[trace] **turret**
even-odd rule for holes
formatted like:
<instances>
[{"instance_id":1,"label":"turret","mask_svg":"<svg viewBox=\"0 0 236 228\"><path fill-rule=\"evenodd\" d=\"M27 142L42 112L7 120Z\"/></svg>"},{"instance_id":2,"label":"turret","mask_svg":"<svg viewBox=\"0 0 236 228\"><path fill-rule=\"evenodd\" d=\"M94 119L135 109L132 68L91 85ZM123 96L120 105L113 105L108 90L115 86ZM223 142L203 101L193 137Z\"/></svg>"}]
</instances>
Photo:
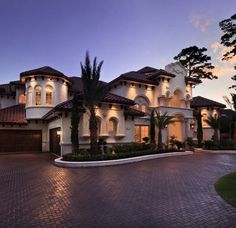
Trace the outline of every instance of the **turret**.
<instances>
[{"instance_id":1,"label":"turret","mask_svg":"<svg viewBox=\"0 0 236 228\"><path fill-rule=\"evenodd\" d=\"M54 107L58 104L67 100L68 100L68 84L70 83L67 77L62 73L48 66L44 66L46 67L38 68L33 70L22 72L20 75L21 81L25 83L26 99L26 119L39 119L41 118Z\"/></svg>"}]
</instances>

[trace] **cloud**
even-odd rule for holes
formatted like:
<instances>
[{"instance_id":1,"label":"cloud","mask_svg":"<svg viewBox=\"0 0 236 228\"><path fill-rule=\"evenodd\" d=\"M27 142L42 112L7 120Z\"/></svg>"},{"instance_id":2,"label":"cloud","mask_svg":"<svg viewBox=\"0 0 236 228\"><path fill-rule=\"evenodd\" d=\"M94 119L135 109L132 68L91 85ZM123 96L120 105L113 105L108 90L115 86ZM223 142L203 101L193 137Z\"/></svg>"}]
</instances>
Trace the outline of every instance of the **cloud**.
<instances>
[{"instance_id":1,"label":"cloud","mask_svg":"<svg viewBox=\"0 0 236 228\"><path fill-rule=\"evenodd\" d=\"M232 76L236 74L236 72L234 68L234 66L236 63L236 56L235 56L227 61L223 61L222 58L225 53L230 50L229 48L224 46L218 42L215 42L211 44L211 49L213 53L213 58L212 58L214 62L215 68L213 71L215 75L220 76Z\"/></svg>"},{"instance_id":2,"label":"cloud","mask_svg":"<svg viewBox=\"0 0 236 228\"><path fill-rule=\"evenodd\" d=\"M211 24L211 21L213 21L209 18L195 12L191 14L189 18L190 23L194 26L193 27L201 31L201 32L205 32L209 30L208 29Z\"/></svg>"}]
</instances>

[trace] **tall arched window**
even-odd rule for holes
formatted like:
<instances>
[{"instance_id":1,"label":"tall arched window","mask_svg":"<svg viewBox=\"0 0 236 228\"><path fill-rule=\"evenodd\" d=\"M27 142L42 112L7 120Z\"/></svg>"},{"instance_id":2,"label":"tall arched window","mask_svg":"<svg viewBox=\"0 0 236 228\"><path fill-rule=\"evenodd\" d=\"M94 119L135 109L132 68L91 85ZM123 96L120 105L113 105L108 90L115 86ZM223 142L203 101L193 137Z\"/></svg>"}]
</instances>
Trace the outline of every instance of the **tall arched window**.
<instances>
[{"instance_id":1,"label":"tall arched window","mask_svg":"<svg viewBox=\"0 0 236 228\"><path fill-rule=\"evenodd\" d=\"M51 86L47 86L46 89L46 95L45 93L46 97L46 105L52 105L53 103L53 88Z\"/></svg>"},{"instance_id":2,"label":"tall arched window","mask_svg":"<svg viewBox=\"0 0 236 228\"><path fill-rule=\"evenodd\" d=\"M33 104L33 93L32 95L33 91L32 87L28 87L27 92L27 105L30 106Z\"/></svg>"},{"instance_id":3,"label":"tall arched window","mask_svg":"<svg viewBox=\"0 0 236 228\"><path fill-rule=\"evenodd\" d=\"M109 118L108 126L108 130L109 134L114 135L117 133L117 128L118 122L115 118L111 118L110 120Z\"/></svg>"},{"instance_id":4,"label":"tall arched window","mask_svg":"<svg viewBox=\"0 0 236 228\"><path fill-rule=\"evenodd\" d=\"M26 98L24 94L21 94L18 99L19 104L25 104L26 102Z\"/></svg>"},{"instance_id":5,"label":"tall arched window","mask_svg":"<svg viewBox=\"0 0 236 228\"><path fill-rule=\"evenodd\" d=\"M35 105L41 105L42 103L41 99L42 97L42 90L41 86L36 86L35 89Z\"/></svg>"},{"instance_id":6,"label":"tall arched window","mask_svg":"<svg viewBox=\"0 0 236 228\"><path fill-rule=\"evenodd\" d=\"M208 119L208 117L207 113L203 113L202 116L202 127L208 127L208 125L206 121L204 121Z\"/></svg>"},{"instance_id":7,"label":"tall arched window","mask_svg":"<svg viewBox=\"0 0 236 228\"><path fill-rule=\"evenodd\" d=\"M172 98L171 102L171 106L174 107L180 107L181 105L182 92L181 91L177 89L176 91L175 89L175 91Z\"/></svg>"}]
</instances>

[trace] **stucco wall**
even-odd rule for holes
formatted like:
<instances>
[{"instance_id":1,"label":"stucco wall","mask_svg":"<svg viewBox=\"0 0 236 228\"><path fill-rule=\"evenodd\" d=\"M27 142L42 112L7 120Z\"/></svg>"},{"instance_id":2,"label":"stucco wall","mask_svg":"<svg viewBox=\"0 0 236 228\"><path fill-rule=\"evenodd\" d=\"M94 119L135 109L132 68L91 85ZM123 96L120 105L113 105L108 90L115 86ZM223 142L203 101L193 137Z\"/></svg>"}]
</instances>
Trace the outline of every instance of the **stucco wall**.
<instances>
[{"instance_id":1,"label":"stucco wall","mask_svg":"<svg viewBox=\"0 0 236 228\"><path fill-rule=\"evenodd\" d=\"M26 89L26 118L29 119L40 118L47 113L51 109L58 104L67 100L68 98L68 87L62 80L58 80L54 79L52 81L49 77L45 77L44 80L40 77L37 77L36 80L32 78L31 81L27 81L25 85ZM53 93L52 100L53 104L51 105L46 105L46 87L50 85L53 89ZM36 86L41 86L42 90L41 101L41 105L35 105L35 92L34 90ZM32 98L31 100L28 92L28 90L31 86L32 90Z\"/></svg>"},{"instance_id":2,"label":"stucco wall","mask_svg":"<svg viewBox=\"0 0 236 228\"><path fill-rule=\"evenodd\" d=\"M9 96L2 95L4 96L0 96L0 109L12 106L16 104L16 100L15 97Z\"/></svg>"}]
</instances>

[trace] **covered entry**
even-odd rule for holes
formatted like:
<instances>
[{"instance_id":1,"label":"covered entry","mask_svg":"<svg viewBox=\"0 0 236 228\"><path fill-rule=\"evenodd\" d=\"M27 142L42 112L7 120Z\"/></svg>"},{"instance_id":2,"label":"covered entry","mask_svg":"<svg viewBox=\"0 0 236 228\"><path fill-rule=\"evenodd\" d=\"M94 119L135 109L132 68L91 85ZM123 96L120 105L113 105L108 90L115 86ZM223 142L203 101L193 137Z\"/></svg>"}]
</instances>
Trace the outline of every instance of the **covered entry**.
<instances>
[{"instance_id":1,"label":"covered entry","mask_svg":"<svg viewBox=\"0 0 236 228\"><path fill-rule=\"evenodd\" d=\"M61 149L60 145L61 133L61 128L53 128L55 129L50 129L50 152L55 154L61 156Z\"/></svg>"},{"instance_id":2,"label":"covered entry","mask_svg":"<svg viewBox=\"0 0 236 228\"><path fill-rule=\"evenodd\" d=\"M42 150L42 131L40 130L0 130L0 152L4 153L5 152L41 152Z\"/></svg>"}]
</instances>

